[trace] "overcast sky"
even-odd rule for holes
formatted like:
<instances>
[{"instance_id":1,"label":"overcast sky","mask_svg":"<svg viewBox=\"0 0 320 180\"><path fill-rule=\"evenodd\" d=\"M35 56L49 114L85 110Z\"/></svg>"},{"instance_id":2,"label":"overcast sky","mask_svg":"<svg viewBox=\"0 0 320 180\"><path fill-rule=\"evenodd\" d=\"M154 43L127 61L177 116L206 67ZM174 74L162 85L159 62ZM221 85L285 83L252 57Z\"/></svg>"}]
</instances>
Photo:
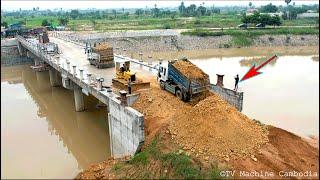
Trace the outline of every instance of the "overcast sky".
<instances>
[{"instance_id":1,"label":"overcast sky","mask_svg":"<svg viewBox=\"0 0 320 180\"><path fill-rule=\"evenodd\" d=\"M81 9L94 8L101 9L124 8L137 8L154 7L154 4L157 4L158 7L176 7L180 5L181 1L155 1L151 0L147 1L122 1L124 0L112 1L108 0L108 1L75 1L77 0L69 1L62 1L64 0L56 1L26 1L28 0L23 1L1 0L1 9L6 10L18 10L19 8L24 9L31 9L34 7L39 7L41 11L41 9L52 9L56 8L71 9ZM244 5L248 5L249 1L233 1L227 0L213 1L204 0L200 1L184 1L186 6L193 4L200 5L203 1L205 4L205 6L210 6L213 4L216 6L221 6ZM264 5L270 3L277 5L286 5L284 0L272 1L268 1L252 0L253 5L258 6ZM319 4L318 0L310 1L304 1L306 0L300 1L292 0L296 5L307 4Z\"/></svg>"}]
</instances>

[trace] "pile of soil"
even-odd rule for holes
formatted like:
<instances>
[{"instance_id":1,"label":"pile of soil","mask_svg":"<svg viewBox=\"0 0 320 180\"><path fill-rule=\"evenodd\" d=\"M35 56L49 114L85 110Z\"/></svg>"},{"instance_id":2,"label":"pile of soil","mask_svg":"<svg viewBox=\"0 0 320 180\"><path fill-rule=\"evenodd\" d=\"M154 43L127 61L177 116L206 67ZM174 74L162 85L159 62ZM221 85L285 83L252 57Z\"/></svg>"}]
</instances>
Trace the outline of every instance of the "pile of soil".
<instances>
[{"instance_id":1,"label":"pile of soil","mask_svg":"<svg viewBox=\"0 0 320 180\"><path fill-rule=\"evenodd\" d=\"M107 43L105 42L101 43L96 44L96 47L93 48L93 52L99 54L100 56L100 60L103 61L112 61L114 60L113 53L113 47Z\"/></svg>"},{"instance_id":2,"label":"pile of soil","mask_svg":"<svg viewBox=\"0 0 320 180\"><path fill-rule=\"evenodd\" d=\"M184 150L201 158L207 160L212 157L214 158L223 159L227 161L231 158L235 158L247 156L253 154L255 150L268 141L268 134L266 129L262 126L241 113L218 96L210 92L210 96L200 102L194 106L188 111L182 113L178 112L169 126L170 133L175 141L182 146Z\"/></svg>"},{"instance_id":3,"label":"pile of soil","mask_svg":"<svg viewBox=\"0 0 320 180\"><path fill-rule=\"evenodd\" d=\"M196 80L203 83L208 83L209 81L209 76L205 73L199 68L188 60L178 60L173 63L173 66L177 69L184 75L188 78L194 80Z\"/></svg>"},{"instance_id":4,"label":"pile of soil","mask_svg":"<svg viewBox=\"0 0 320 180\"><path fill-rule=\"evenodd\" d=\"M318 141L315 148L311 143L311 145L302 138L294 134L279 128L268 125L267 127L269 134L268 133L269 142L262 146L255 156L256 160L254 162L251 157L243 159L232 160L228 163L232 166L232 169L238 172L241 171L245 171L250 172L254 171L261 172L274 172L275 176L267 177L263 177L261 178L276 179L284 179L284 176L280 176L279 171L288 172L302 172L306 175L302 176L289 176L285 178L292 179L319 179L319 154ZM239 178L239 173L235 173L235 179ZM307 177L305 171L309 172ZM246 177L240 177L243 178L248 178Z\"/></svg>"},{"instance_id":5,"label":"pile of soil","mask_svg":"<svg viewBox=\"0 0 320 180\"><path fill-rule=\"evenodd\" d=\"M192 106L181 101L172 94L160 89L158 83L153 78L150 82L151 89L147 90L141 91L138 100L131 106L135 109L144 114L145 134L146 139L144 144L147 144L154 136L162 126L172 119L176 112L182 112L186 111L192 107Z\"/></svg>"}]
</instances>

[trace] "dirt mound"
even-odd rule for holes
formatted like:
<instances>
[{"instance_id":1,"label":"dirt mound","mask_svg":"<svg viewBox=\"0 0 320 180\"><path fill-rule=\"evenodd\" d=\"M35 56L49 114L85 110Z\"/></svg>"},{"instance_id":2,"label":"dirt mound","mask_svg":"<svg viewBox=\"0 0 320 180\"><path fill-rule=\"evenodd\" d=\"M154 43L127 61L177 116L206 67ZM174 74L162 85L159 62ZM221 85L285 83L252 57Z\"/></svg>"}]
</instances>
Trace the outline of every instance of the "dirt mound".
<instances>
[{"instance_id":1,"label":"dirt mound","mask_svg":"<svg viewBox=\"0 0 320 180\"><path fill-rule=\"evenodd\" d=\"M206 81L209 80L209 76L205 73L199 68L195 65L189 61L187 60L178 60L172 64L177 69L188 78L191 79Z\"/></svg>"},{"instance_id":2,"label":"dirt mound","mask_svg":"<svg viewBox=\"0 0 320 180\"><path fill-rule=\"evenodd\" d=\"M186 104L178 99L172 94L160 89L158 84L151 80L151 90L141 91L139 99L131 106L135 109L144 114L145 118L144 124L145 122L146 144L156 134L161 126L169 121L177 111L184 111L191 107L190 105Z\"/></svg>"},{"instance_id":3,"label":"dirt mound","mask_svg":"<svg viewBox=\"0 0 320 180\"><path fill-rule=\"evenodd\" d=\"M177 114L169 127L170 132L177 143L181 145L183 149L197 156L201 156L205 159L212 157L229 160L229 158L249 155L254 153L255 150L268 141L267 136L267 132L261 125L242 114L233 107L216 95L211 93L211 95L197 104L185 113L177 113Z\"/></svg>"},{"instance_id":4,"label":"dirt mound","mask_svg":"<svg viewBox=\"0 0 320 180\"><path fill-rule=\"evenodd\" d=\"M250 172L254 171L261 172L273 172L275 176L265 177L271 179L280 179L285 178L283 175L281 178L279 171L288 172L304 172L304 176L297 175L291 176L286 177L288 179L318 179L319 169L319 149L314 147L300 137L292 133L286 131L282 129L271 126L267 126L269 134L268 133L269 142L262 146L256 155L256 161L253 161L251 157L245 159L241 159L233 160L229 162L233 169L237 171L246 171ZM236 180L239 176L239 173L235 173ZM307 177L305 171L309 172ZM246 177L240 177L243 178L248 178Z\"/></svg>"}]
</instances>

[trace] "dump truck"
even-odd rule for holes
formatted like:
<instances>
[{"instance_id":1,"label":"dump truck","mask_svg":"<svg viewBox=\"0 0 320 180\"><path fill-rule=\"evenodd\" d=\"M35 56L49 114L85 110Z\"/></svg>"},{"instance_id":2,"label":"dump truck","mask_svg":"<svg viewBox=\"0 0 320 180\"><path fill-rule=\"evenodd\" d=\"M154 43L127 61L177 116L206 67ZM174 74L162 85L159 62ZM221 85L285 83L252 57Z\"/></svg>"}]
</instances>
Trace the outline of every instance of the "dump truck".
<instances>
[{"instance_id":1,"label":"dump truck","mask_svg":"<svg viewBox=\"0 0 320 180\"><path fill-rule=\"evenodd\" d=\"M91 44L92 43L86 43L85 52L87 54L87 58L89 61L91 65L95 65L97 68L101 68L101 69L105 68L114 67L114 59L113 50L112 46L106 43L94 43L93 47Z\"/></svg>"},{"instance_id":2,"label":"dump truck","mask_svg":"<svg viewBox=\"0 0 320 180\"><path fill-rule=\"evenodd\" d=\"M197 97L203 93L208 92L210 85L209 76L200 69L185 58L179 60L169 61L167 65L160 64L159 66L157 78L161 89L168 91L176 95L180 99L184 101L192 101L193 97ZM198 77L194 76L198 72ZM188 73L194 71L194 74Z\"/></svg>"}]
</instances>

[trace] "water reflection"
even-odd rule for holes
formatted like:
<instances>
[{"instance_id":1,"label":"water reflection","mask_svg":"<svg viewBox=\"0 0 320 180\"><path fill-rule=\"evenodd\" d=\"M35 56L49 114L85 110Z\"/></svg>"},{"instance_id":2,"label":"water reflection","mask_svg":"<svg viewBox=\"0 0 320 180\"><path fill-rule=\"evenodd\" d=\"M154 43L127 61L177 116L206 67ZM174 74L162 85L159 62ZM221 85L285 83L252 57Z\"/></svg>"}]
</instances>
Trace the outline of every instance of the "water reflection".
<instances>
[{"instance_id":1,"label":"water reflection","mask_svg":"<svg viewBox=\"0 0 320 180\"><path fill-rule=\"evenodd\" d=\"M109 137L108 131L107 114L106 110L102 109L96 109L95 106L98 102L94 97L85 97L85 103L87 111L78 113L74 110L73 92L58 87L53 89L50 85L48 72L34 72L27 66L16 66L14 67L1 68L1 87L2 91L1 106L1 112L6 115L1 115L2 134L1 139L7 142L1 148L5 151L1 155L2 159L4 178L72 178L82 169L86 168L93 163L102 161L110 156ZM32 153L25 151L25 148L30 148ZM25 103L21 103L20 98L25 99ZM32 163L32 170L30 170L29 163ZM15 91L18 94L11 94ZM11 153L15 158L10 157ZM24 133L19 133L23 129ZM24 141L28 141L28 146ZM45 163L42 159L46 159Z\"/></svg>"},{"instance_id":2,"label":"water reflection","mask_svg":"<svg viewBox=\"0 0 320 180\"><path fill-rule=\"evenodd\" d=\"M245 57L239 61L240 65L243 66L252 67L254 65L258 66L265 62L266 61L270 58L272 57L260 56L256 56L254 57ZM266 65L274 66L276 63L277 59L275 59L273 60Z\"/></svg>"},{"instance_id":3,"label":"water reflection","mask_svg":"<svg viewBox=\"0 0 320 180\"><path fill-rule=\"evenodd\" d=\"M260 70L263 74L239 83L239 91L244 91L243 113L262 122L276 126L298 134L303 136L312 135L319 135L319 109L319 62L311 59L315 56L279 56L276 61ZM256 62L259 66L261 60L256 60L253 58L245 58L249 61L244 61L242 57L232 57L219 60L218 58L200 59L195 59L191 61L205 71L210 77L210 81L215 84L217 80L216 74L224 74L224 84L226 88L234 89L234 75L239 74L240 78L248 71L252 63Z\"/></svg>"}]
</instances>

